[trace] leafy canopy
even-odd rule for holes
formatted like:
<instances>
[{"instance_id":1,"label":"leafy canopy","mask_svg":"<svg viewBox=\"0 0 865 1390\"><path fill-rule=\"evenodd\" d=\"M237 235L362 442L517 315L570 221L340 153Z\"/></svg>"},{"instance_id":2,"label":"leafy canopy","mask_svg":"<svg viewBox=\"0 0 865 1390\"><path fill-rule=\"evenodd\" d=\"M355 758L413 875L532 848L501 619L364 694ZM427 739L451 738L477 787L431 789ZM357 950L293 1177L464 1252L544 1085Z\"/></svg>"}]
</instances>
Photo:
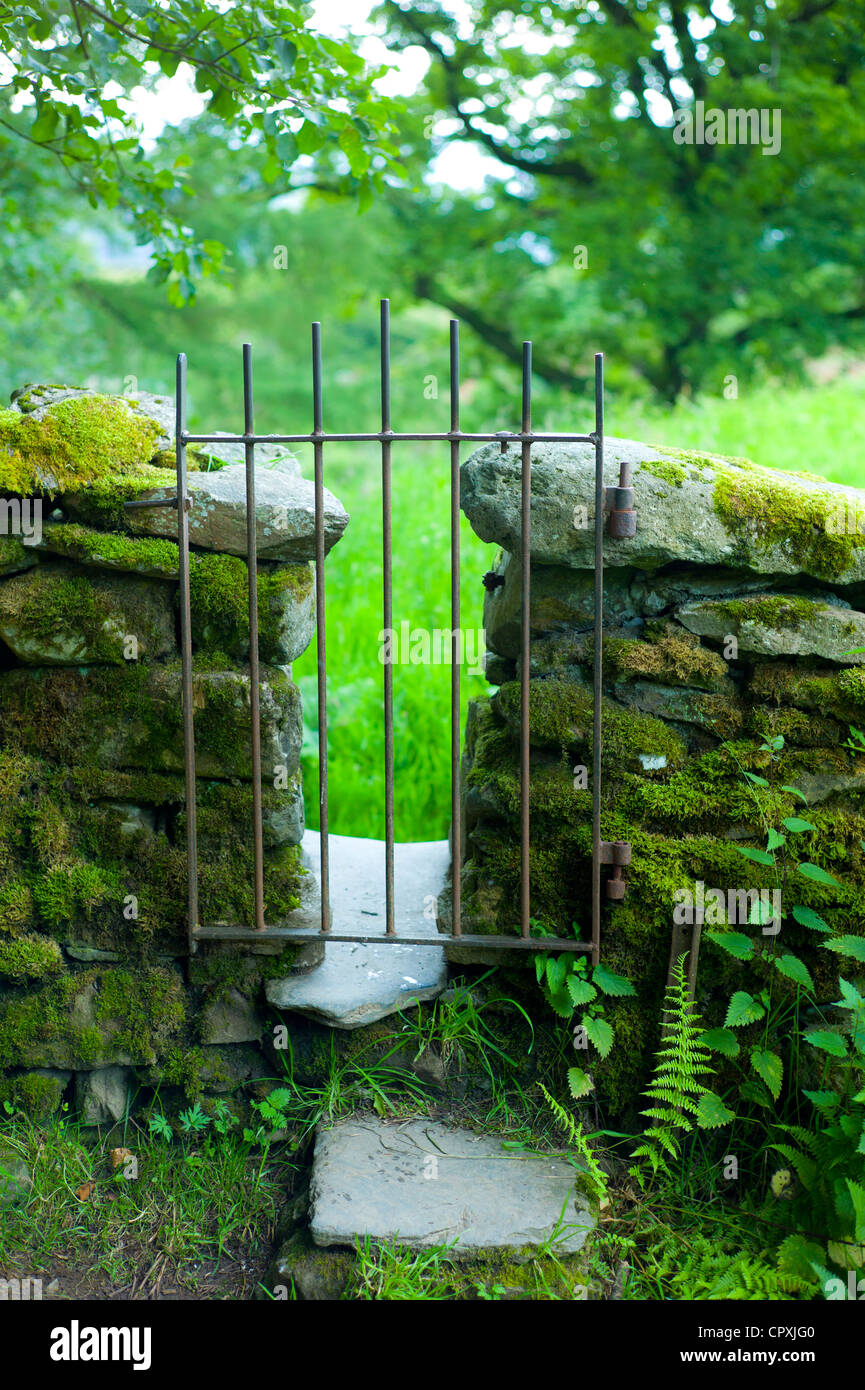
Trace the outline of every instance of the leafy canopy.
<instances>
[{"instance_id":1,"label":"leafy canopy","mask_svg":"<svg viewBox=\"0 0 865 1390\"><path fill-rule=\"evenodd\" d=\"M39 4L0 5L0 167L3 171L2 220L19 241L22 199L31 215L50 216L69 206L70 191L96 208L118 209L152 253L152 277L167 283L170 301L178 305L192 298L197 277L219 272L226 247L215 239L198 240L183 218L192 161L187 153L178 153L168 166L144 144L131 97L137 87L157 91L162 80L189 69L208 116L222 122L235 153L248 164L253 153L265 183L273 184L305 156L334 150L343 190L368 203L388 168L396 171L392 107L371 85L382 70L368 68L351 46L309 29L310 5L277 0L226 5L217 0L95 0L39 0Z\"/></svg>"}]
</instances>

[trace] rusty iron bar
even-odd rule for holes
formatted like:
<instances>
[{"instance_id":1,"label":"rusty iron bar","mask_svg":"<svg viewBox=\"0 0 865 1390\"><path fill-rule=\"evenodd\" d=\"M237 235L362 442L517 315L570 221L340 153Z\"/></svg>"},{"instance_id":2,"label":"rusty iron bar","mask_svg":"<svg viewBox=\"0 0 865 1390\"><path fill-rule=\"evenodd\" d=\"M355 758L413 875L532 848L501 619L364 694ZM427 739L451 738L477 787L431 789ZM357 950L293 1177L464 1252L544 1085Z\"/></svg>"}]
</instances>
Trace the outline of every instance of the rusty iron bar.
<instances>
[{"instance_id":1,"label":"rusty iron bar","mask_svg":"<svg viewBox=\"0 0 865 1390\"><path fill-rule=\"evenodd\" d=\"M531 439L524 439L521 448L521 669L520 696L520 851L521 873L520 909L521 936L524 940L530 936L530 717L531 559ZM524 340L522 347L522 393L521 432L523 436L531 436L531 395L532 343Z\"/></svg>"},{"instance_id":2,"label":"rusty iron bar","mask_svg":"<svg viewBox=\"0 0 865 1390\"><path fill-rule=\"evenodd\" d=\"M323 431L323 389L321 323L315 321L312 326L313 426L315 521L314 525L316 634L317 652L317 696L319 771L320 867L321 931L326 934L331 928L329 862L329 830L326 641L324 504L323 471L323 445L320 437Z\"/></svg>"},{"instance_id":3,"label":"rusty iron bar","mask_svg":"<svg viewBox=\"0 0 865 1390\"><path fill-rule=\"evenodd\" d=\"M451 673L451 829L452 851L452 937L462 937L461 913L462 825L460 797L461 717L461 574L460 529L461 497L459 442L451 439L450 448L451 611L452 656ZM449 346L450 432L459 434L460 404L459 322L451 318Z\"/></svg>"},{"instance_id":4,"label":"rusty iron bar","mask_svg":"<svg viewBox=\"0 0 865 1390\"><path fill-rule=\"evenodd\" d=\"M383 583L383 624L386 634L393 631L392 557L392 492L391 459L390 326L390 301L383 298L380 308L381 415L382 523ZM393 723L393 662L391 649L390 658L383 665L384 682L385 794L385 848L386 936L395 936L394 885L394 746Z\"/></svg>"},{"instance_id":5,"label":"rusty iron bar","mask_svg":"<svg viewBox=\"0 0 865 1390\"><path fill-rule=\"evenodd\" d=\"M402 945L428 945L441 946L453 940L451 935L417 935L401 933L395 938L380 934L351 934L334 931L324 934L312 928L268 927L266 936L289 942L315 941L319 940L371 944L395 940ZM458 940L459 945L499 950L520 949L530 952L555 950L559 952L588 953L592 952L592 942L551 936L522 938L516 935L489 935L463 933ZM253 937L248 930L244 933L234 927L201 927L196 933L196 940L234 941Z\"/></svg>"},{"instance_id":6,"label":"rusty iron bar","mask_svg":"<svg viewBox=\"0 0 865 1390\"><path fill-rule=\"evenodd\" d=\"M592 787L592 863L591 886L592 910L592 965L598 965L600 952L601 902L601 800L603 637L603 550L605 515L604 462L603 355L595 354L595 504L594 527L594 605Z\"/></svg>"},{"instance_id":7,"label":"rusty iron bar","mask_svg":"<svg viewBox=\"0 0 865 1390\"><path fill-rule=\"evenodd\" d=\"M264 931L263 822L262 804L260 715L256 516L254 465L255 442L253 436L254 418L251 344L243 344L243 374L246 499L249 632L250 701L254 860L253 873L255 931Z\"/></svg>"},{"instance_id":8,"label":"rusty iron bar","mask_svg":"<svg viewBox=\"0 0 865 1390\"><path fill-rule=\"evenodd\" d=\"M176 496L173 500L177 510L178 559L181 663L182 716L183 722L187 860L187 926L190 955L195 953L194 933L198 925L197 807L195 777L194 711L192 665L190 575L188 524L190 504L187 486L187 460L185 439L187 398L187 357L182 353L177 356L176 368L175 417L176 458Z\"/></svg>"},{"instance_id":9,"label":"rusty iron bar","mask_svg":"<svg viewBox=\"0 0 865 1390\"><path fill-rule=\"evenodd\" d=\"M397 433L390 430L361 434L327 433L322 436L325 443L388 442L448 442L469 443L500 442L503 450L510 443L594 443L594 434L540 433L498 431L492 433L454 432L420 432ZM277 435L251 435L255 443L315 443L315 435L308 433ZM211 443L246 443L247 435L197 435L187 434L184 441L188 444ZM143 503L149 507L159 503Z\"/></svg>"}]
</instances>

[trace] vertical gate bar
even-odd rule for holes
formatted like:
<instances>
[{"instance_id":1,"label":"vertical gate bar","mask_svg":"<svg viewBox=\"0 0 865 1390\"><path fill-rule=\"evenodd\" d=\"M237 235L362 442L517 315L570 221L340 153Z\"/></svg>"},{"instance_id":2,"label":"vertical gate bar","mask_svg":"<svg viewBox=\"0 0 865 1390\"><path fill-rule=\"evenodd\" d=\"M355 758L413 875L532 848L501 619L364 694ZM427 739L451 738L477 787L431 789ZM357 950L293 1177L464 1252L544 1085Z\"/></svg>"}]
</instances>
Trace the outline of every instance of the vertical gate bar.
<instances>
[{"instance_id":1,"label":"vertical gate bar","mask_svg":"<svg viewBox=\"0 0 865 1390\"><path fill-rule=\"evenodd\" d=\"M603 354L597 353L595 357L595 516L594 539L594 645L593 680L592 861L592 965L598 965L600 950L601 888L601 828L602 733L603 617L603 549L605 510L604 469L604 447Z\"/></svg>"},{"instance_id":2,"label":"vertical gate bar","mask_svg":"<svg viewBox=\"0 0 865 1390\"><path fill-rule=\"evenodd\" d=\"M531 443L523 440L521 454L521 534L522 538L521 635L520 748L520 768L521 936L527 938L530 933L530 872L529 849L530 827L530 735L529 722L530 708L531 558ZM531 393L532 345L530 341L524 341L522 358L522 411L521 434L531 433Z\"/></svg>"},{"instance_id":3,"label":"vertical gate bar","mask_svg":"<svg viewBox=\"0 0 865 1390\"><path fill-rule=\"evenodd\" d=\"M394 911L394 757L393 734L393 670L392 659L384 663L385 806L385 856L386 936L395 936ZM389 633L393 631L391 478L391 444L389 440L381 440L383 547L383 627ZM390 368L390 302L383 298L380 309L381 395L382 435L391 433Z\"/></svg>"},{"instance_id":4,"label":"vertical gate bar","mask_svg":"<svg viewBox=\"0 0 865 1390\"><path fill-rule=\"evenodd\" d=\"M186 420L186 385L187 363L186 354L180 353L176 363L176 475L179 595L181 652L182 704L186 814L187 888L187 923L190 955L196 950L194 935L198 922L197 808L196 796L191 630L188 524L189 504L187 487Z\"/></svg>"},{"instance_id":5,"label":"vertical gate bar","mask_svg":"<svg viewBox=\"0 0 865 1390\"><path fill-rule=\"evenodd\" d=\"M254 443L248 438L245 447L247 547L250 659L250 704L252 772L255 930L264 931L263 839L260 728L259 657L255 481L254 474ZM243 344L244 435L251 436L254 431L254 424L251 344Z\"/></svg>"},{"instance_id":6,"label":"vertical gate bar","mask_svg":"<svg viewBox=\"0 0 865 1390\"><path fill-rule=\"evenodd\" d=\"M462 648L461 630L460 504L461 500L459 440L452 440L450 444L451 562L451 619L452 641L451 694L451 809L452 841L452 936L461 936L461 878L462 858L461 837L462 833L460 795L461 675L460 661ZM450 431L455 434L460 430L460 406L459 321L450 319Z\"/></svg>"},{"instance_id":7,"label":"vertical gate bar","mask_svg":"<svg viewBox=\"0 0 865 1390\"><path fill-rule=\"evenodd\" d=\"M320 831L321 931L327 933L331 928L329 881L329 820L328 775L326 637L325 620L325 551L323 483L323 443L318 438L314 442L315 534L315 594L316 616ZM320 321L312 323L313 420L313 434L320 435L323 431L322 346Z\"/></svg>"}]
</instances>

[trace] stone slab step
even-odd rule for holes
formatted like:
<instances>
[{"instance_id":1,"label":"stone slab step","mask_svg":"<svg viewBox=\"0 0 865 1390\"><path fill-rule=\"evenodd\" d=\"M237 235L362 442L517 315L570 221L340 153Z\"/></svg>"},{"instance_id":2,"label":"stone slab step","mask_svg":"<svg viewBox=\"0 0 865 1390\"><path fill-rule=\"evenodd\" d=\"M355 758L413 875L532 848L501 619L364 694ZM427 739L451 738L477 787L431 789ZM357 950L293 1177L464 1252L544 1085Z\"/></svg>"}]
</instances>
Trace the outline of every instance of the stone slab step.
<instances>
[{"instance_id":1,"label":"stone slab step","mask_svg":"<svg viewBox=\"0 0 865 1390\"><path fill-rule=\"evenodd\" d=\"M269 981L266 996L275 1007L296 1012L338 1028L353 1029L375 1021L406 1005L412 999L431 999L446 987L447 971L443 946L328 941L323 963L308 974ZM385 850L384 841L334 835L329 836L332 931L340 934L385 936ZM395 932L437 940L432 904L442 891L450 860L448 841L396 844L394 850ZM306 831L302 844L308 868L320 879L320 838L318 832Z\"/></svg>"},{"instance_id":2,"label":"stone slab step","mask_svg":"<svg viewBox=\"0 0 865 1390\"><path fill-rule=\"evenodd\" d=\"M470 1258L482 1252L536 1249L558 1233L554 1249L560 1255L579 1253L596 1221L588 1198L575 1187L575 1169L562 1158L505 1153L499 1136L479 1134L425 1118L396 1124L371 1117L341 1121L317 1133L310 1191L310 1233L317 1246L354 1246L356 1237L398 1241L409 1248L420 1249L456 1241L451 1256Z\"/></svg>"}]
</instances>

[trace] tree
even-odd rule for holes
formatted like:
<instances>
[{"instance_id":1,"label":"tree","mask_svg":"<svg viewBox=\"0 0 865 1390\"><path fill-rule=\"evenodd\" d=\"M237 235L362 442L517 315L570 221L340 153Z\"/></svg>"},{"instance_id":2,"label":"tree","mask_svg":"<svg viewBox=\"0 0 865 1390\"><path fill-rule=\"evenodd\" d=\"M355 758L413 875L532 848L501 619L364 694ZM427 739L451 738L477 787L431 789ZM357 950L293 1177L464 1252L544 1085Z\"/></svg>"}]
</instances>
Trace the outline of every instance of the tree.
<instances>
[{"instance_id":1,"label":"tree","mask_svg":"<svg viewBox=\"0 0 865 1390\"><path fill-rule=\"evenodd\" d=\"M403 272L417 294L462 314L490 344L516 361L526 333L537 338L536 370L552 382L578 384L573 362L588 355L581 344L603 347L665 399L702 388L720 391L726 377L759 369L789 370L835 343L860 348L865 340L865 190L862 182L865 10L862 0L731 0L730 7L680 0L568 0L470 0L470 15L438 0L387 0L378 12L391 47L422 46L431 63L403 145L418 166L448 143L473 144L500 164L480 196L427 187L392 199L403 239ZM765 155L761 143L678 143L673 133L700 104L723 112L754 109L780 122L780 149Z\"/></svg>"},{"instance_id":2,"label":"tree","mask_svg":"<svg viewBox=\"0 0 865 1390\"><path fill-rule=\"evenodd\" d=\"M194 296L197 277L221 270L225 248L217 239L198 240L185 223L183 203L189 191L190 155L181 153L167 166L143 145L130 96L136 87L151 88L186 64L206 102L206 114L224 124L227 139L240 157L257 158L264 184L275 185L317 153L334 151L339 188L367 205L388 171L396 171L392 106L372 88L379 70L369 70L352 48L308 28L310 6L278 0L224 6L219 0L125 0L39 0L39 4L0 4L0 168L4 173L2 202L7 223L5 276L14 281L21 256L22 207L37 234L46 234L45 217L68 218L83 199L93 208L115 209L152 253L152 277L166 283L170 302L178 306Z\"/></svg>"}]
</instances>

